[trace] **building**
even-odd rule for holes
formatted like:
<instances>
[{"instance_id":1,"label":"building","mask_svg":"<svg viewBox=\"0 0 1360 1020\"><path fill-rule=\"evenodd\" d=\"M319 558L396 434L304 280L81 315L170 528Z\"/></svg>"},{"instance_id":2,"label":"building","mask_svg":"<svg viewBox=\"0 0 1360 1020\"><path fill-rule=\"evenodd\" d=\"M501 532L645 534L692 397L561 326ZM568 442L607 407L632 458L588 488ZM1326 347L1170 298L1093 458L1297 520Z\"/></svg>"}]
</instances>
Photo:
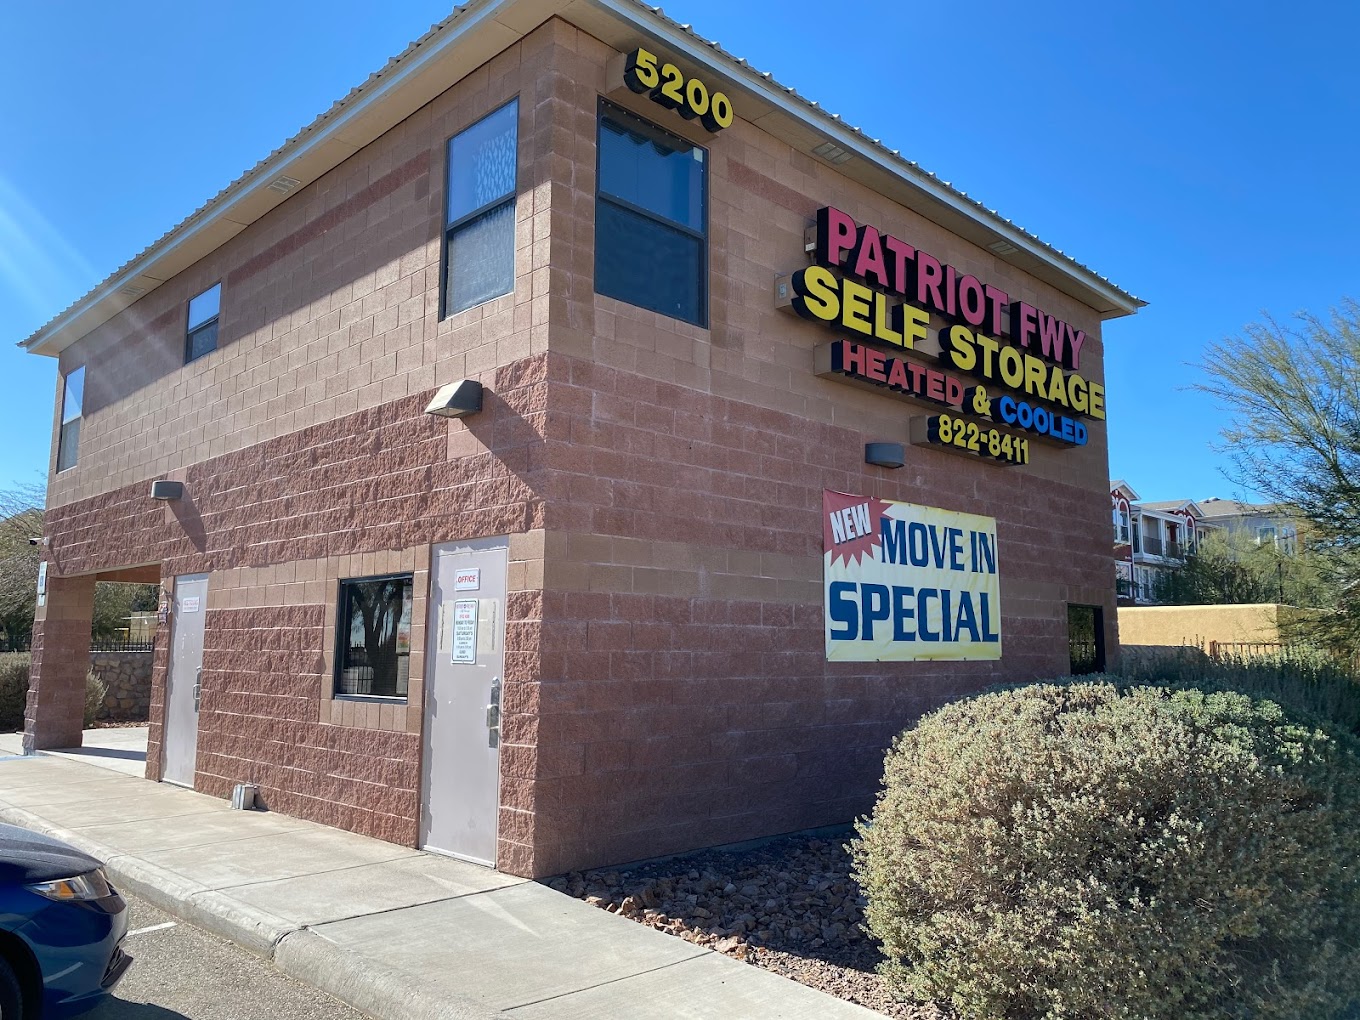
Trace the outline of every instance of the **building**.
<instances>
[{"instance_id":1,"label":"building","mask_svg":"<svg viewBox=\"0 0 1360 1020\"><path fill-rule=\"evenodd\" d=\"M649 6L608 0L474 0L28 340L28 351L59 359L44 575L25 742L30 749L75 744L94 580L154 581L163 587L147 775L221 796L250 781L273 809L534 876L848 820L870 806L886 744L905 724L949 698L1001 681L1056 675L1116 653L1100 324L1142 302Z\"/></svg>"},{"instance_id":2,"label":"building","mask_svg":"<svg viewBox=\"0 0 1360 1020\"><path fill-rule=\"evenodd\" d=\"M1161 601L1160 592L1167 577L1181 568L1205 531L1215 526L1204 522L1205 516L1199 504L1191 500L1141 501L1135 491L1123 480L1113 480L1111 484L1111 500L1114 524L1114 546L1117 586L1121 605L1149 605Z\"/></svg>"},{"instance_id":3,"label":"building","mask_svg":"<svg viewBox=\"0 0 1360 1020\"><path fill-rule=\"evenodd\" d=\"M1142 501L1123 479L1110 482L1117 584L1120 605L1153 605L1162 601L1161 590L1168 576L1184 567L1187 558L1207 535L1217 532L1246 538L1258 545L1270 544L1286 555L1294 555L1298 546L1298 524L1285 508L1275 504L1253 504L1227 499Z\"/></svg>"},{"instance_id":4,"label":"building","mask_svg":"<svg viewBox=\"0 0 1360 1020\"><path fill-rule=\"evenodd\" d=\"M1298 523L1287 508L1278 504L1254 504L1216 497L1199 502L1204 522L1222 529L1231 534L1245 536L1258 545L1273 545L1283 554L1293 556L1298 550Z\"/></svg>"}]
</instances>

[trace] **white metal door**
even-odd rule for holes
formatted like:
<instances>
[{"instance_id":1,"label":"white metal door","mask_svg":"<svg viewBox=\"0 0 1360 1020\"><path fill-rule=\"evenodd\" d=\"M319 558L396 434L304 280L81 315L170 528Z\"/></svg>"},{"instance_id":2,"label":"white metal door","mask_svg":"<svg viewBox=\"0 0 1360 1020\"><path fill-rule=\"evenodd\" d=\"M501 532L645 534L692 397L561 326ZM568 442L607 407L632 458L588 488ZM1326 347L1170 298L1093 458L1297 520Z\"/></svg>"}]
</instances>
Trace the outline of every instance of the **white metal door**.
<instances>
[{"instance_id":1,"label":"white metal door","mask_svg":"<svg viewBox=\"0 0 1360 1020\"><path fill-rule=\"evenodd\" d=\"M494 866L497 836L501 683L503 679L507 550L506 538L493 538L434 546L431 567L431 591L425 676L425 713L422 791L422 848Z\"/></svg>"},{"instance_id":2,"label":"white metal door","mask_svg":"<svg viewBox=\"0 0 1360 1020\"><path fill-rule=\"evenodd\" d=\"M172 616L171 654L168 674L162 752L162 780L192 788L194 781L203 653L204 622L207 608L208 574L179 576L175 580Z\"/></svg>"}]
</instances>

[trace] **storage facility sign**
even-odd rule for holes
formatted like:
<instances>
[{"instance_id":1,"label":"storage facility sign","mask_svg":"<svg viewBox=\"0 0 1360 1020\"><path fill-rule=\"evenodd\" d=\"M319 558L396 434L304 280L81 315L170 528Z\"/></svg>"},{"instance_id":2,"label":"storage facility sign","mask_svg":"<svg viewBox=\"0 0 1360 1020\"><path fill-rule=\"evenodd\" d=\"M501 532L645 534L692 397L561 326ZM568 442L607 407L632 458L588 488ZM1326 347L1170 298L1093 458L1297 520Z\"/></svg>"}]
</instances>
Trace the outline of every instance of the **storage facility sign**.
<instances>
[{"instance_id":1,"label":"storage facility sign","mask_svg":"<svg viewBox=\"0 0 1360 1020\"><path fill-rule=\"evenodd\" d=\"M1085 331L877 227L829 205L818 210L814 232L804 242L814 264L776 280L775 302L807 320L822 323L843 337L816 350L814 371L820 376L887 391L931 407L931 414L912 420L909 429L910 442L1010 465L1030 464L1030 438L1067 449L1088 445L1090 429L1082 419L1101 422L1106 418L1104 386L1092 373ZM932 328L937 315L946 325Z\"/></svg>"},{"instance_id":2,"label":"storage facility sign","mask_svg":"<svg viewBox=\"0 0 1360 1020\"><path fill-rule=\"evenodd\" d=\"M828 661L996 660L1001 658L1000 599L995 518L823 490L825 639Z\"/></svg>"}]
</instances>

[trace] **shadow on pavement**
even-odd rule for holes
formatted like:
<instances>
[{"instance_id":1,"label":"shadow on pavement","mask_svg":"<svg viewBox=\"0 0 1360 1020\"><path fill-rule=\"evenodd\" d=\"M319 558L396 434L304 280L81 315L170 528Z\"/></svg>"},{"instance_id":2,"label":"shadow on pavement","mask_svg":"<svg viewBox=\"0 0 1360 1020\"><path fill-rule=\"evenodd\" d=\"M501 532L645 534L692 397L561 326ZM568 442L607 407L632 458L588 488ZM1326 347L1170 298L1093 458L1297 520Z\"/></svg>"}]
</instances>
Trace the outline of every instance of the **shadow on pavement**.
<instances>
[{"instance_id":1,"label":"shadow on pavement","mask_svg":"<svg viewBox=\"0 0 1360 1020\"><path fill-rule=\"evenodd\" d=\"M99 1007L81 1016L86 1020L190 1020L185 1014L153 1004L141 1003L112 998L105 1000Z\"/></svg>"},{"instance_id":2,"label":"shadow on pavement","mask_svg":"<svg viewBox=\"0 0 1360 1020\"><path fill-rule=\"evenodd\" d=\"M145 761L146 757L145 751L103 748L74 748L61 750L62 754L75 756L95 758L115 758L131 760Z\"/></svg>"}]
</instances>

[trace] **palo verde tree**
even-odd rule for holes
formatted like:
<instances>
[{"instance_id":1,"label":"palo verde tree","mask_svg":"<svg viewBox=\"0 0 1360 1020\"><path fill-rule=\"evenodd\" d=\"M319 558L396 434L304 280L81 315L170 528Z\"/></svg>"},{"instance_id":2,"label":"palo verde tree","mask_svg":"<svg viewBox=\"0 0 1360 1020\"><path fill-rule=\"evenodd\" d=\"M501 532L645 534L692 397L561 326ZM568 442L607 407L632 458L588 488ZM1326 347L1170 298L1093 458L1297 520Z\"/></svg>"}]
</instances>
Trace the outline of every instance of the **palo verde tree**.
<instances>
[{"instance_id":1,"label":"palo verde tree","mask_svg":"<svg viewBox=\"0 0 1360 1020\"><path fill-rule=\"evenodd\" d=\"M1327 317L1301 312L1289 326L1269 317L1246 328L1241 335L1208 346L1203 367L1210 380L1199 388L1219 399L1232 416L1222 432L1224 450L1230 457L1236 481L1285 506L1307 526L1307 545L1325 595L1325 608L1334 610L1313 636L1341 651L1360 652L1360 303L1349 299Z\"/></svg>"}]
</instances>

